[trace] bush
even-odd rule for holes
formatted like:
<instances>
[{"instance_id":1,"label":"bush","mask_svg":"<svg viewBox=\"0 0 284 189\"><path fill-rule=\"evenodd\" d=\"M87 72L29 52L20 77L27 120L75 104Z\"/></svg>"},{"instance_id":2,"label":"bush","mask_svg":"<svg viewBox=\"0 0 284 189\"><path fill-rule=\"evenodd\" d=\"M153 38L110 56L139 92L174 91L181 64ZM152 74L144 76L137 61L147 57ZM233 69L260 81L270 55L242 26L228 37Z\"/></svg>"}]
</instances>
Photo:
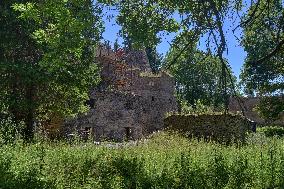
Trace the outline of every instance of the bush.
<instances>
[{"instance_id":1,"label":"bush","mask_svg":"<svg viewBox=\"0 0 284 189\"><path fill-rule=\"evenodd\" d=\"M284 136L284 129L283 127L273 126L267 126L265 127L259 128L258 131L259 132L264 134L265 136L270 137L277 136L281 137Z\"/></svg>"},{"instance_id":2,"label":"bush","mask_svg":"<svg viewBox=\"0 0 284 189\"><path fill-rule=\"evenodd\" d=\"M20 138L21 127L22 128L23 128L22 124L17 124L13 122L11 117L2 115L0 118L0 144L11 144L16 142L16 140Z\"/></svg>"},{"instance_id":3,"label":"bush","mask_svg":"<svg viewBox=\"0 0 284 189\"><path fill-rule=\"evenodd\" d=\"M222 109L220 107L219 109L213 106L204 105L201 101L202 100L198 100L195 102L195 106L190 105L186 100L181 100L180 102L181 110L181 114L185 115L194 114L211 114L217 111L222 111Z\"/></svg>"}]
</instances>

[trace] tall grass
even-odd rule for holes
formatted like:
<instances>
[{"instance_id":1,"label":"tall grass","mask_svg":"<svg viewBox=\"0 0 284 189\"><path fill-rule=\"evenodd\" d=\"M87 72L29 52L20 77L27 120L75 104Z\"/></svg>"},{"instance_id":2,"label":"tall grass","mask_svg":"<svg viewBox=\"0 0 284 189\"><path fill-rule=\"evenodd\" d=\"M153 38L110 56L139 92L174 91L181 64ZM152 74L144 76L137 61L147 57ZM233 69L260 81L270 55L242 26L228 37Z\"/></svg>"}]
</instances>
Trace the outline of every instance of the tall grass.
<instances>
[{"instance_id":1,"label":"tall grass","mask_svg":"<svg viewBox=\"0 0 284 189\"><path fill-rule=\"evenodd\" d=\"M149 189L150 188L191 188L195 189L226 188L284 188L284 141L279 138L270 138L260 135L251 135L246 145L240 145L236 144L228 146L211 142L207 142L195 140L189 140L177 135L169 135L166 133L160 133L155 135L146 142L141 142L136 145L124 147L111 148L107 145L97 146L90 143L74 144L39 142L28 146L18 143L11 145L3 145L0 149L0 188L77 188L100 188L104 189L113 188L117 189L122 188L128 189L141 188Z\"/></svg>"}]
</instances>

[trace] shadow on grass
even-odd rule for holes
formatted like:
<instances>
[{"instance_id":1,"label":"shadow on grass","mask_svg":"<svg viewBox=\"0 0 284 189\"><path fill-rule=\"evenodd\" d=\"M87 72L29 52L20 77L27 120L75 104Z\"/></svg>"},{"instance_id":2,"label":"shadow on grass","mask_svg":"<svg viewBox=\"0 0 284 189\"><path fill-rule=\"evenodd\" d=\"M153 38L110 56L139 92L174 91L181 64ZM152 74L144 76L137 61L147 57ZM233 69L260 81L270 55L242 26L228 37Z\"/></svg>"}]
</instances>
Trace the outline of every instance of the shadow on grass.
<instances>
[{"instance_id":1,"label":"shadow on grass","mask_svg":"<svg viewBox=\"0 0 284 189\"><path fill-rule=\"evenodd\" d=\"M38 188L45 189L49 188L51 189L55 188L55 185L51 182L45 181L40 179L40 174L35 170L30 170L26 172L21 172L16 175L10 171L11 166L11 162L8 160L4 160L6 161L0 161L0 189L13 189L17 188L26 189L33 189Z\"/></svg>"}]
</instances>

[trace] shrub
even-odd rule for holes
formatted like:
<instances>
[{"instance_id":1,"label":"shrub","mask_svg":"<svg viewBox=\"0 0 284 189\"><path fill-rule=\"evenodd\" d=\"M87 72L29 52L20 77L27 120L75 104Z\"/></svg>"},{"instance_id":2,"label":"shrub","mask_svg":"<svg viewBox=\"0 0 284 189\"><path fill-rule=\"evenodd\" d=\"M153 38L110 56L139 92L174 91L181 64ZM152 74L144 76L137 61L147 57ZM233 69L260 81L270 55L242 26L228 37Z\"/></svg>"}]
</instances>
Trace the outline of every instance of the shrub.
<instances>
[{"instance_id":1,"label":"shrub","mask_svg":"<svg viewBox=\"0 0 284 189\"><path fill-rule=\"evenodd\" d=\"M277 136L281 137L284 136L284 129L283 127L273 126L267 126L265 127L259 128L258 131L259 132L264 134L265 136L270 137Z\"/></svg>"},{"instance_id":2,"label":"shrub","mask_svg":"<svg viewBox=\"0 0 284 189\"><path fill-rule=\"evenodd\" d=\"M217 111L222 111L222 108L217 108L213 106L203 105L205 104L200 101L202 100L198 100L196 101L194 106L189 104L186 100L181 100L180 102L181 110L181 114L185 115L194 114L211 114Z\"/></svg>"},{"instance_id":3,"label":"shrub","mask_svg":"<svg viewBox=\"0 0 284 189\"><path fill-rule=\"evenodd\" d=\"M13 122L11 117L7 116L4 116L0 117L0 144L10 144L15 143L18 138L19 140L21 130L23 125L24 124L17 124Z\"/></svg>"}]
</instances>

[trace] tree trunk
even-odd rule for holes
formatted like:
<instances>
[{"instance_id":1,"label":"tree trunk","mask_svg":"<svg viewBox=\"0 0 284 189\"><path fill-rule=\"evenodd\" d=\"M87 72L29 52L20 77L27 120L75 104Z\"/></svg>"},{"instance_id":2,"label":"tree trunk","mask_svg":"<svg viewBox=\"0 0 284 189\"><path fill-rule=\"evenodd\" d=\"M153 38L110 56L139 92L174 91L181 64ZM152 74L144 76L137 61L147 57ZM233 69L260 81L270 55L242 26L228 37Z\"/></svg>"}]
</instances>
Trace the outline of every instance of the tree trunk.
<instances>
[{"instance_id":1,"label":"tree trunk","mask_svg":"<svg viewBox=\"0 0 284 189\"><path fill-rule=\"evenodd\" d=\"M34 92L34 87L35 86L31 85L27 87L26 95L27 105L27 113L25 121L24 138L26 142L32 142L34 135L34 104L33 100Z\"/></svg>"}]
</instances>

